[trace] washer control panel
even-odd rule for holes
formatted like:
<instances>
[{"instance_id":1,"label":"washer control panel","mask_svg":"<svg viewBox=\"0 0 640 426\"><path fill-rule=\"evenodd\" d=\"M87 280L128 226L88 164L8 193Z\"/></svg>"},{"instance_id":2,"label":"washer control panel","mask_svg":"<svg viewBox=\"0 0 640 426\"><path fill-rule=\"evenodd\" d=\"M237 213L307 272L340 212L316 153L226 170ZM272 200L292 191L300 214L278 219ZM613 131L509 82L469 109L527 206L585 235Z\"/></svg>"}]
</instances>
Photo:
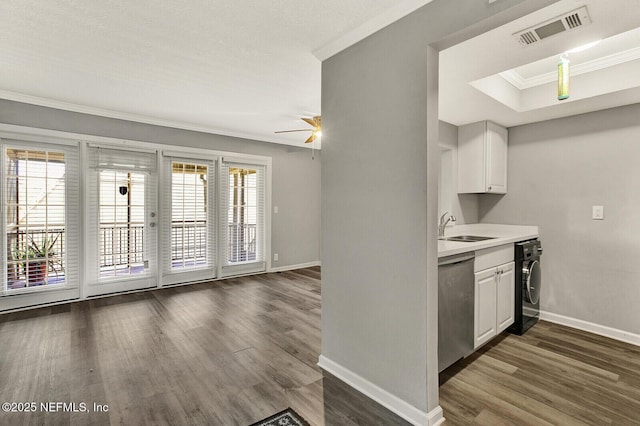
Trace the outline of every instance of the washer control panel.
<instances>
[{"instance_id":1,"label":"washer control panel","mask_svg":"<svg viewBox=\"0 0 640 426\"><path fill-rule=\"evenodd\" d=\"M541 256L542 252L542 248L540 240L532 240L530 241L521 242L515 244L515 255L516 259L520 259L527 260L532 258Z\"/></svg>"}]
</instances>

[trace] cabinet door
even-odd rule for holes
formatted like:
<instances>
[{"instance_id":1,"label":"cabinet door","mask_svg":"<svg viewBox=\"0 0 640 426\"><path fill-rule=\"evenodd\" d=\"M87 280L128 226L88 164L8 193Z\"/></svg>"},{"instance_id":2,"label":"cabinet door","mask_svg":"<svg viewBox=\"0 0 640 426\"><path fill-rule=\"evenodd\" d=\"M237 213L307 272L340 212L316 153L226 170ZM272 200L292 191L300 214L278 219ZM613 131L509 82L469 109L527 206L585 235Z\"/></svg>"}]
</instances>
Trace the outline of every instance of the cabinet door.
<instances>
[{"instance_id":1,"label":"cabinet door","mask_svg":"<svg viewBox=\"0 0 640 426\"><path fill-rule=\"evenodd\" d=\"M496 327L496 268L492 268L475 273L475 314L474 337L474 348L477 348L489 340L497 334Z\"/></svg>"},{"instance_id":2,"label":"cabinet door","mask_svg":"<svg viewBox=\"0 0 640 426\"><path fill-rule=\"evenodd\" d=\"M497 125L491 122L487 122L487 126L485 146L486 152L486 192L491 193L505 194L507 191L507 153L508 131L504 128Z\"/></svg>"},{"instance_id":3,"label":"cabinet door","mask_svg":"<svg viewBox=\"0 0 640 426\"><path fill-rule=\"evenodd\" d=\"M514 262L512 262L498 267L497 282L497 333L499 334L510 326L514 321L515 295L515 287Z\"/></svg>"},{"instance_id":4,"label":"cabinet door","mask_svg":"<svg viewBox=\"0 0 640 426\"><path fill-rule=\"evenodd\" d=\"M482 193L486 192L486 176L485 145L486 131L485 122L479 122L458 127L458 146L457 150L458 162L458 193Z\"/></svg>"}]
</instances>

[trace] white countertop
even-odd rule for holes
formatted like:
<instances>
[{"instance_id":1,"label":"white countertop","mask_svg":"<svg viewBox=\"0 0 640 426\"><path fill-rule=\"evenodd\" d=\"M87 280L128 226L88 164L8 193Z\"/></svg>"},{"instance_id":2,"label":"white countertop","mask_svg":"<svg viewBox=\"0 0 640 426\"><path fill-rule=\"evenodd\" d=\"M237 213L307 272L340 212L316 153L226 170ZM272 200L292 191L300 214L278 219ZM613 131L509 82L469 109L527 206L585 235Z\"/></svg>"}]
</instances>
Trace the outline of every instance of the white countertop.
<instances>
[{"instance_id":1,"label":"white countertop","mask_svg":"<svg viewBox=\"0 0 640 426\"><path fill-rule=\"evenodd\" d=\"M456 225L445 230L445 238L454 236L465 235L496 237L492 239L478 242L456 242L452 241L438 240L438 258L492 247L504 244L513 243L538 237L538 226L532 226L507 225L493 224L468 224L466 225Z\"/></svg>"}]
</instances>

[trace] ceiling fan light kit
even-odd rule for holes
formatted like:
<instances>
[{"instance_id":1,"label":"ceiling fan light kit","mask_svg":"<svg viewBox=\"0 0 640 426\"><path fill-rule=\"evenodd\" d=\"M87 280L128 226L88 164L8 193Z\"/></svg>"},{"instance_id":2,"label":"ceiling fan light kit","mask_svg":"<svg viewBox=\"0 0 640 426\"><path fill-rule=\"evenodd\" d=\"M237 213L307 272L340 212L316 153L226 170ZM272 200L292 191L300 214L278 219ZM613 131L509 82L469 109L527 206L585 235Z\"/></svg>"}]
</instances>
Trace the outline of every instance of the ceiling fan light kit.
<instances>
[{"instance_id":1,"label":"ceiling fan light kit","mask_svg":"<svg viewBox=\"0 0 640 426\"><path fill-rule=\"evenodd\" d=\"M301 121L302 120L313 127L309 129L301 129L291 130L277 131L273 133L304 132L311 132L311 134L304 143L311 143L322 136L321 123L321 116L315 116L311 118L301 117Z\"/></svg>"}]
</instances>

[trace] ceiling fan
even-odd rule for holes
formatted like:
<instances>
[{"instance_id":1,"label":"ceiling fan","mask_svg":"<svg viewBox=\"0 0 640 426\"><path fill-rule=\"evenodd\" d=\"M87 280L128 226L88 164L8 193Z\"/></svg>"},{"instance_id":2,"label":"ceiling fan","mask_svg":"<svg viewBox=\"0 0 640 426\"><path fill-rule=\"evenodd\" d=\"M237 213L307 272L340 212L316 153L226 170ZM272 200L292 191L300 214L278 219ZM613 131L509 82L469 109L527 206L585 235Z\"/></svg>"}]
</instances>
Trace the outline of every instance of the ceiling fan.
<instances>
[{"instance_id":1,"label":"ceiling fan","mask_svg":"<svg viewBox=\"0 0 640 426\"><path fill-rule=\"evenodd\" d=\"M308 131L312 132L310 137L304 143L310 143L317 139L317 138L322 136L321 125L321 116L315 116L311 118L301 117L301 121L302 120L313 127L309 129L299 129L293 130L277 131L273 133L277 133L302 132L308 132Z\"/></svg>"}]
</instances>

